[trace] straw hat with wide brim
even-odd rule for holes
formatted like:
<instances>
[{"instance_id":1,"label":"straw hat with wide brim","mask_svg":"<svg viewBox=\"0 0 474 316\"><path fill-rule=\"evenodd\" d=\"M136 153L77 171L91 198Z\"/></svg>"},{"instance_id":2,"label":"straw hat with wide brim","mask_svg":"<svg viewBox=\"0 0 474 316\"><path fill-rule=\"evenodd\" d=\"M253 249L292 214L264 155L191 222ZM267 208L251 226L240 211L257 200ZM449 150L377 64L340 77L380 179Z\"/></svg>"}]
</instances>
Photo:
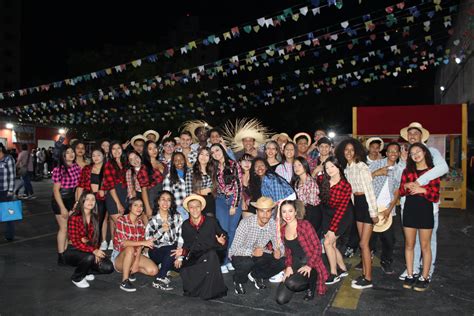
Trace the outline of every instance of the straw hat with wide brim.
<instances>
[{"instance_id":1,"label":"straw hat with wide brim","mask_svg":"<svg viewBox=\"0 0 474 316\"><path fill-rule=\"evenodd\" d=\"M291 139L287 133L278 133L274 135L271 138L271 140L276 141L281 137L285 138L286 140L286 142L291 141Z\"/></svg>"},{"instance_id":2,"label":"straw hat with wide brim","mask_svg":"<svg viewBox=\"0 0 474 316\"><path fill-rule=\"evenodd\" d=\"M308 143L308 146L310 146L312 141L311 138L311 136L307 133L303 132L299 132L301 133L297 133L293 138L293 142L296 144L297 143L297 139L301 137L302 136L303 136L307 139Z\"/></svg>"},{"instance_id":3,"label":"straw hat with wide brim","mask_svg":"<svg viewBox=\"0 0 474 316\"><path fill-rule=\"evenodd\" d=\"M266 142L269 137L268 133L268 129L257 119L252 119L245 118L238 120L236 120L235 125L233 122L229 121L224 125L223 130L223 137L226 142L230 145L232 150L236 152L244 149L243 145L242 140L246 138L250 138L255 140L255 148L258 148Z\"/></svg>"},{"instance_id":4,"label":"straw hat with wide brim","mask_svg":"<svg viewBox=\"0 0 474 316\"><path fill-rule=\"evenodd\" d=\"M196 200L200 201L202 209L203 210L204 210L206 206L206 202L205 198L200 195L196 194L192 194L190 195L184 199L183 204L182 204L186 211L190 212L189 211L188 205L190 201Z\"/></svg>"},{"instance_id":5,"label":"straw hat with wide brim","mask_svg":"<svg viewBox=\"0 0 474 316\"><path fill-rule=\"evenodd\" d=\"M400 134L402 138L408 141L408 131L411 129L418 129L422 134L422 142L425 143L428 139L430 135L429 131L424 128L423 128L421 124L417 122L411 122L408 127L403 128L400 130Z\"/></svg>"},{"instance_id":6,"label":"straw hat with wide brim","mask_svg":"<svg viewBox=\"0 0 474 316\"><path fill-rule=\"evenodd\" d=\"M251 205L255 207L257 209L263 210L266 209L271 209L275 207L276 205L276 203L270 197L266 197L262 196L255 202L251 202Z\"/></svg>"},{"instance_id":7,"label":"straw hat with wide brim","mask_svg":"<svg viewBox=\"0 0 474 316\"><path fill-rule=\"evenodd\" d=\"M383 232L389 229L392 224L393 219L391 214L388 216L386 220L384 220L384 216L383 212L388 208L385 207L378 207L378 214L379 222L376 224L374 224L373 231L378 233Z\"/></svg>"},{"instance_id":8,"label":"straw hat with wide brim","mask_svg":"<svg viewBox=\"0 0 474 316\"><path fill-rule=\"evenodd\" d=\"M381 151L384 147L384 141L379 137L371 137L368 139L367 140L365 144L368 151L369 150L370 144L374 141L379 141L380 143L380 147L379 151Z\"/></svg>"},{"instance_id":9,"label":"straw hat with wide brim","mask_svg":"<svg viewBox=\"0 0 474 316\"><path fill-rule=\"evenodd\" d=\"M136 134L138 135L133 136L130 142L133 145L135 141L140 140L144 140L142 141L146 142L146 138L141 134Z\"/></svg>"},{"instance_id":10,"label":"straw hat with wide brim","mask_svg":"<svg viewBox=\"0 0 474 316\"><path fill-rule=\"evenodd\" d=\"M211 130L213 128L206 121L202 120L191 120L185 122L180 126L179 130L182 132L186 131L190 132L192 136L193 142L198 142L197 136L196 135L196 131L199 127L203 127L207 130Z\"/></svg>"},{"instance_id":11,"label":"straw hat with wide brim","mask_svg":"<svg viewBox=\"0 0 474 316\"><path fill-rule=\"evenodd\" d=\"M146 140L149 134L150 135L154 135L156 139L155 141L157 142L159 140L160 136L160 134L154 130L147 130L147 131L143 133L143 137L144 136Z\"/></svg>"}]
</instances>

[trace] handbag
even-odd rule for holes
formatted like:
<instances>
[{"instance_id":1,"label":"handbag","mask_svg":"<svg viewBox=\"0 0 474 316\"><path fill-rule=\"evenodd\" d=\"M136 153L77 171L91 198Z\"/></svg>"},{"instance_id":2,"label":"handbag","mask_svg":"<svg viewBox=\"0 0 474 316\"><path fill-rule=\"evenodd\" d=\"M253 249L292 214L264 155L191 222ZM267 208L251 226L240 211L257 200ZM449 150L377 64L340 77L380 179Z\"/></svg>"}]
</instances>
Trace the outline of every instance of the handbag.
<instances>
[{"instance_id":1,"label":"handbag","mask_svg":"<svg viewBox=\"0 0 474 316\"><path fill-rule=\"evenodd\" d=\"M0 202L0 222L4 222L22 220L23 216L22 215L22 202L19 200L13 200L15 201Z\"/></svg>"}]
</instances>

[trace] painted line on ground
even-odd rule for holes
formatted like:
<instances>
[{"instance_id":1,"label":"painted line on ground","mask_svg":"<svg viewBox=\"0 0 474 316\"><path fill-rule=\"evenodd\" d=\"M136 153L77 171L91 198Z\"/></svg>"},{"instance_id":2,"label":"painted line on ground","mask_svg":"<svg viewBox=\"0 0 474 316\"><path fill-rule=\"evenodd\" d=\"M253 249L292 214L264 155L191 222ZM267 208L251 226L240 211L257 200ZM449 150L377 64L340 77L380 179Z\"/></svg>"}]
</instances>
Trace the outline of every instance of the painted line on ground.
<instances>
[{"instance_id":1,"label":"painted line on ground","mask_svg":"<svg viewBox=\"0 0 474 316\"><path fill-rule=\"evenodd\" d=\"M0 247L4 247L7 246L24 242L38 239L55 235L58 233L56 232L52 233L51 233L40 235L33 237L17 240L11 242L3 243L5 244L0 244Z\"/></svg>"}]
</instances>

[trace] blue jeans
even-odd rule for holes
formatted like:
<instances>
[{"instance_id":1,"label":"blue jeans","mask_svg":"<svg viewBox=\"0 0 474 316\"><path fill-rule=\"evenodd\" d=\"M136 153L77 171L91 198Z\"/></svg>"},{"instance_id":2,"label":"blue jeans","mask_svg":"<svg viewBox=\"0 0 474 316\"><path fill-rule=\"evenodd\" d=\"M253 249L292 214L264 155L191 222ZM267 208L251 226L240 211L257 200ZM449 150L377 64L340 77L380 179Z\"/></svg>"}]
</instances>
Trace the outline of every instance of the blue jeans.
<instances>
[{"instance_id":1,"label":"blue jeans","mask_svg":"<svg viewBox=\"0 0 474 316\"><path fill-rule=\"evenodd\" d=\"M439 212L434 213L434 226L432 231L431 242L432 261L431 262L430 273L429 271L430 279L434 272L437 250L437 231L439 223ZM415 275L420 273L422 261L421 260L421 248L420 244L419 235L417 231L414 252L414 266L413 270ZM433 207L438 207L437 205Z\"/></svg>"},{"instance_id":2,"label":"blue jeans","mask_svg":"<svg viewBox=\"0 0 474 316\"><path fill-rule=\"evenodd\" d=\"M236 213L231 216L229 213L232 204L233 196L226 196L222 194L219 194L216 199L216 217L223 230L227 232L228 236L228 242L227 247L224 264L230 263L227 253L232 244L239 221L242 213L240 204L236 209Z\"/></svg>"},{"instance_id":3,"label":"blue jeans","mask_svg":"<svg viewBox=\"0 0 474 316\"><path fill-rule=\"evenodd\" d=\"M21 176L21 179L22 181L19 186L15 191L19 193L19 191L23 186L24 188L24 194L28 196L33 194L33 188L31 182L30 177L33 173L28 171L25 175Z\"/></svg>"},{"instance_id":4,"label":"blue jeans","mask_svg":"<svg viewBox=\"0 0 474 316\"><path fill-rule=\"evenodd\" d=\"M5 222L5 230L4 235L7 240L12 240L14 239L15 231L14 221L7 221L9 222ZM10 200L10 198L8 196L8 191L0 191L0 202L5 202Z\"/></svg>"}]
</instances>

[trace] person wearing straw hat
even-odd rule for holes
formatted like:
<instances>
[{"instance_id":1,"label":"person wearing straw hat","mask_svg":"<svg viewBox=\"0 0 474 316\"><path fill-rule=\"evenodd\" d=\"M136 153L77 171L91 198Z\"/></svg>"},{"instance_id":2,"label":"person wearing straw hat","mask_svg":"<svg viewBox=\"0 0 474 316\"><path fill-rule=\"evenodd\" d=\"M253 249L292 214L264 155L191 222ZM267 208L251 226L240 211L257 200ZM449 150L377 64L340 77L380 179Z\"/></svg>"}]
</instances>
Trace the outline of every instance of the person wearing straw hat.
<instances>
[{"instance_id":1,"label":"person wearing straw hat","mask_svg":"<svg viewBox=\"0 0 474 316\"><path fill-rule=\"evenodd\" d=\"M139 134L133 136L130 142L130 143L134 150L140 154L141 155L143 154L144 146L146 139L143 135Z\"/></svg>"},{"instance_id":2,"label":"person wearing straw hat","mask_svg":"<svg viewBox=\"0 0 474 316\"><path fill-rule=\"evenodd\" d=\"M183 123L180 127L180 131L188 131L192 135L192 139L194 143L191 146L192 150L197 151L201 148L207 147L208 145L209 131L213 128L206 121L202 120L190 120Z\"/></svg>"},{"instance_id":3,"label":"person wearing straw hat","mask_svg":"<svg viewBox=\"0 0 474 316\"><path fill-rule=\"evenodd\" d=\"M445 160L437 149L433 147L428 147L433 160L434 167L419 177L415 182L407 183L406 187L411 190L416 190L417 187L427 185L430 181L443 176L450 170ZM411 145L415 143L425 143L429 138L430 134L427 129L423 128L422 124L415 122L411 122L408 126L401 129L400 132L401 137L407 141ZM439 220L439 203L434 203L434 225L431 239L432 261L430 271L430 280L434 272L435 267L437 244L437 231ZM421 252L418 234L417 234L414 253L414 272L415 274L419 273L421 265ZM405 167L408 156L408 152L406 147L402 145L401 156L401 161L402 167ZM403 280L407 277L406 270L399 276L399 280ZM401 198L402 214L405 198Z\"/></svg>"},{"instance_id":4,"label":"person wearing straw hat","mask_svg":"<svg viewBox=\"0 0 474 316\"><path fill-rule=\"evenodd\" d=\"M238 160L245 153L252 155L254 157L263 157L263 152L259 149L266 141L269 135L266 127L257 119L250 119L244 118L235 122L235 124L231 122L227 122L224 127L224 140L228 142L235 153L235 158Z\"/></svg>"},{"instance_id":5,"label":"person wearing straw hat","mask_svg":"<svg viewBox=\"0 0 474 316\"><path fill-rule=\"evenodd\" d=\"M238 226L231 248L229 250L229 258L231 258L235 271L233 278L236 294L245 294L246 292L244 285L249 279L259 291L266 288L264 280L278 273L284 269L284 259L281 257L284 251L283 247L277 247L280 243L277 236L277 230L278 226L272 216L272 211L276 204L271 198L262 196L255 202L251 202L253 206L257 209L256 213L243 219ZM273 244L273 249L268 248L269 241Z\"/></svg>"},{"instance_id":6,"label":"person wearing straw hat","mask_svg":"<svg viewBox=\"0 0 474 316\"><path fill-rule=\"evenodd\" d=\"M143 133L143 135L146 140L150 140L156 143L157 143L160 137L159 133L154 130L147 130L147 131Z\"/></svg>"},{"instance_id":7,"label":"person wearing straw hat","mask_svg":"<svg viewBox=\"0 0 474 316\"><path fill-rule=\"evenodd\" d=\"M298 133L294 136L293 141L297 146L297 152L296 156L305 158L308 162L309 163L311 172L316 168L317 161L310 156L309 153L309 148L311 144L311 139L310 135L304 132L299 132L301 133Z\"/></svg>"},{"instance_id":8,"label":"person wearing straw hat","mask_svg":"<svg viewBox=\"0 0 474 316\"><path fill-rule=\"evenodd\" d=\"M183 206L189 214L189 219L183 222L182 229L183 247L171 252L176 259L175 268L181 268L180 275L183 282L184 296L199 297L205 300L222 297L226 295L227 291L221 271L217 250L225 250L227 243L227 235L215 218L206 216L202 214L202 210L204 210L206 205L206 200L200 195L192 194L184 199Z\"/></svg>"},{"instance_id":9,"label":"person wearing straw hat","mask_svg":"<svg viewBox=\"0 0 474 316\"><path fill-rule=\"evenodd\" d=\"M370 165L370 164L381 159L381 152L384 148L384 144L383 140L379 137L371 137L366 141L365 145L367 150L368 150L367 161L367 165L371 166Z\"/></svg>"},{"instance_id":10,"label":"person wearing straw hat","mask_svg":"<svg viewBox=\"0 0 474 316\"><path fill-rule=\"evenodd\" d=\"M288 134L286 133L277 133L271 137L271 140L276 141L278 144L281 152L282 151L283 153L284 148L287 143L292 141Z\"/></svg>"},{"instance_id":11,"label":"person wearing straw hat","mask_svg":"<svg viewBox=\"0 0 474 316\"><path fill-rule=\"evenodd\" d=\"M403 169L398 162L400 154L400 146L397 142L392 142L387 145L387 158L375 161L368 167L372 173L374 192L377 199L379 222L374 225L374 234L372 235L371 246L372 250L375 250L377 238L380 238L382 243L382 251L380 259L381 267L385 274L391 274L395 273L391 265L393 261L393 252L395 241L395 237L393 227L387 223L392 223L392 217L396 215L396 206L399 196L399 189Z\"/></svg>"}]
</instances>

